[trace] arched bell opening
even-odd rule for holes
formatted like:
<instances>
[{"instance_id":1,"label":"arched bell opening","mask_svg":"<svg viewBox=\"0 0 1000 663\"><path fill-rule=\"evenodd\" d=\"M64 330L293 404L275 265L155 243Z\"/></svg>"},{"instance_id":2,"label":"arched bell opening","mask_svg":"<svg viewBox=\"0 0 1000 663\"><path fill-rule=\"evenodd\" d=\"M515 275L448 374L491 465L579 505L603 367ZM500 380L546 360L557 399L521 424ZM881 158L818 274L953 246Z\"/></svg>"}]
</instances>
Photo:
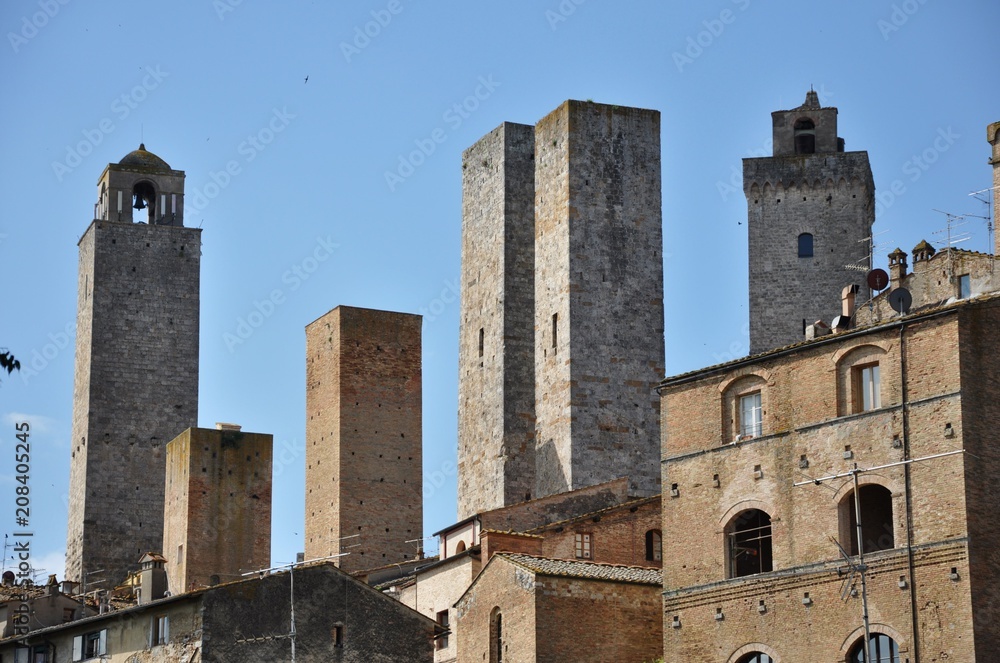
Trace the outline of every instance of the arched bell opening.
<instances>
[{"instance_id":1,"label":"arched bell opening","mask_svg":"<svg viewBox=\"0 0 1000 663\"><path fill-rule=\"evenodd\" d=\"M156 217L155 211L156 203L156 193L152 184L147 181L140 181L135 184L132 191L133 203L133 221L138 223L143 221L137 213L142 210L148 210L145 222L152 224Z\"/></svg>"}]
</instances>

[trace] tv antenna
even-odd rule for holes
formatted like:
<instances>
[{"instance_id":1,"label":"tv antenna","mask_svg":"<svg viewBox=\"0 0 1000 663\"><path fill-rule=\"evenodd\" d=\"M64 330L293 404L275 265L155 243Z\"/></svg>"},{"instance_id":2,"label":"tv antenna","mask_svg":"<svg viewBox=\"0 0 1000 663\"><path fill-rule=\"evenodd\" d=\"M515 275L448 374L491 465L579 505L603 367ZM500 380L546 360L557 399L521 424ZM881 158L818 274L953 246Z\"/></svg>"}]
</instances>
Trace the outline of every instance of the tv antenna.
<instances>
[{"instance_id":1,"label":"tv antenna","mask_svg":"<svg viewBox=\"0 0 1000 663\"><path fill-rule=\"evenodd\" d=\"M853 496L856 525L857 548L858 552L856 561L850 556L839 542L831 537L848 566L849 572L842 589L841 598L845 600L852 595L856 577L860 579L862 607L862 618L864 630L864 641L865 661L871 660L871 635L867 593L867 575L868 567L865 562L864 551L865 546L863 535L859 476L864 473L931 460L964 453L963 449L885 464L868 468L861 468L855 463L853 469L841 473L794 483L794 487L809 485L823 485L824 482L847 478L852 479L854 487ZM907 522L907 527L912 526Z\"/></svg>"},{"instance_id":2,"label":"tv antenna","mask_svg":"<svg viewBox=\"0 0 1000 663\"><path fill-rule=\"evenodd\" d=\"M860 243L867 243L867 249L864 255L854 262L843 266L849 270L867 273L871 271L874 263L874 257L876 252L885 248L889 244L886 242L876 242L876 238L889 232L889 230L885 230L878 233L874 233L857 241Z\"/></svg>"}]
</instances>

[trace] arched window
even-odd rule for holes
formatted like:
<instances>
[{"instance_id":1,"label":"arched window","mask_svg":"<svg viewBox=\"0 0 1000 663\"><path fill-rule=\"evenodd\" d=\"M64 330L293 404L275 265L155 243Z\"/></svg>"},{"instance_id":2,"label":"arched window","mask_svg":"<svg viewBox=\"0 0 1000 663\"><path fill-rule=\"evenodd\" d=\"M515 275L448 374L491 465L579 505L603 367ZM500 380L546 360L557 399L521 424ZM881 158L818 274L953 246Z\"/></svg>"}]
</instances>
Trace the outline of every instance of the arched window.
<instances>
[{"instance_id":1,"label":"arched window","mask_svg":"<svg viewBox=\"0 0 1000 663\"><path fill-rule=\"evenodd\" d=\"M650 530L646 532L645 539L646 560L658 562L662 561L662 533L658 530Z\"/></svg>"},{"instance_id":2,"label":"arched window","mask_svg":"<svg viewBox=\"0 0 1000 663\"><path fill-rule=\"evenodd\" d=\"M773 659L766 654L758 652L753 652L741 658L737 663L773 663Z\"/></svg>"},{"instance_id":3,"label":"arched window","mask_svg":"<svg viewBox=\"0 0 1000 663\"><path fill-rule=\"evenodd\" d=\"M900 663L898 646L889 636L882 634L872 634L870 640L871 659L866 656L864 650L864 638L860 639L851 650L848 659L849 663Z\"/></svg>"},{"instance_id":4,"label":"arched window","mask_svg":"<svg viewBox=\"0 0 1000 663\"><path fill-rule=\"evenodd\" d=\"M503 622L499 606L493 610L491 617L490 632L490 663L503 663L504 655Z\"/></svg>"},{"instance_id":5,"label":"arched window","mask_svg":"<svg viewBox=\"0 0 1000 663\"><path fill-rule=\"evenodd\" d=\"M810 154L815 153L815 125L811 119L803 118L796 121L794 125L794 132L795 154Z\"/></svg>"},{"instance_id":6,"label":"arched window","mask_svg":"<svg viewBox=\"0 0 1000 663\"><path fill-rule=\"evenodd\" d=\"M805 257L814 257L813 236L811 233L803 233L798 236L798 257L802 258Z\"/></svg>"},{"instance_id":7,"label":"arched window","mask_svg":"<svg viewBox=\"0 0 1000 663\"><path fill-rule=\"evenodd\" d=\"M890 491L884 487L876 484L869 484L859 487L862 530L862 539L864 543L864 553L894 549L894 537L892 495ZM840 503L840 533L841 541L850 541L850 554L855 555L859 554L857 531L857 513L853 491Z\"/></svg>"},{"instance_id":8,"label":"arched window","mask_svg":"<svg viewBox=\"0 0 1000 663\"><path fill-rule=\"evenodd\" d=\"M464 552L466 549L466 544L464 540L460 540L456 546L454 554L458 554Z\"/></svg>"},{"instance_id":9,"label":"arched window","mask_svg":"<svg viewBox=\"0 0 1000 663\"><path fill-rule=\"evenodd\" d=\"M728 546L729 578L735 578L773 571L771 518L766 512L756 509L751 509L738 514L726 528Z\"/></svg>"}]
</instances>

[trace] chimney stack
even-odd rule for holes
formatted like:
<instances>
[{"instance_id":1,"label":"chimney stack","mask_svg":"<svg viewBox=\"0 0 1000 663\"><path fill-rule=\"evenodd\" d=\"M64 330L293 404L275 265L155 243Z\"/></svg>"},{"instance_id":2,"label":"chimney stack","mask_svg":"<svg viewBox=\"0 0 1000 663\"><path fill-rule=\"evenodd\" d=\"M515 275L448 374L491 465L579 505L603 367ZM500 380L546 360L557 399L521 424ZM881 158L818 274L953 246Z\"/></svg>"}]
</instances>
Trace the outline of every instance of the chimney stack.
<instances>
[{"instance_id":1,"label":"chimney stack","mask_svg":"<svg viewBox=\"0 0 1000 663\"><path fill-rule=\"evenodd\" d=\"M897 247L893 252L888 255L889 263L890 285L890 289L894 290L902 286L902 281L907 275L907 254Z\"/></svg>"},{"instance_id":2,"label":"chimney stack","mask_svg":"<svg viewBox=\"0 0 1000 663\"><path fill-rule=\"evenodd\" d=\"M155 553L146 553L139 561L141 566L140 575L140 591L138 603L141 605L164 597L167 589L167 576L164 567L166 560L163 556Z\"/></svg>"}]
</instances>

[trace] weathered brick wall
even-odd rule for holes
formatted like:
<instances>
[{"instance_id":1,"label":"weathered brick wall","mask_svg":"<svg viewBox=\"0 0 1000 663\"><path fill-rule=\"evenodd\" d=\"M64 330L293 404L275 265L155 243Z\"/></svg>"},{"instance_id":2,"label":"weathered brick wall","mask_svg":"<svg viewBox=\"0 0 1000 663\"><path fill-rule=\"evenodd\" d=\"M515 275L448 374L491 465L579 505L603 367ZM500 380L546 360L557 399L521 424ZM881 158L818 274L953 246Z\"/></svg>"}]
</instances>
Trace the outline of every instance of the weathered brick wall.
<instances>
[{"instance_id":1,"label":"weathered brick wall","mask_svg":"<svg viewBox=\"0 0 1000 663\"><path fill-rule=\"evenodd\" d=\"M177 593L212 584L212 576L217 576L220 582L239 580L243 573L270 567L272 471L273 436L266 434L196 428L187 430L167 445L166 493L164 519L164 552L171 593Z\"/></svg>"},{"instance_id":2,"label":"weathered brick wall","mask_svg":"<svg viewBox=\"0 0 1000 663\"><path fill-rule=\"evenodd\" d=\"M306 559L315 559L348 551L337 563L349 572L414 558L418 545L406 541L422 538L421 316L340 306L307 326L306 519Z\"/></svg>"},{"instance_id":3,"label":"weathered brick wall","mask_svg":"<svg viewBox=\"0 0 1000 663\"><path fill-rule=\"evenodd\" d=\"M628 504L583 518L577 518L532 531L543 538L540 553L529 553L557 559L576 559L576 533L589 533L591 537L591 561L612 564L662 568L662 560L647 557L646 533L653 530L660 532L662 525L661 498L655 497L633 505Z\"/></svg>"},{"instance_id":4,"label":"weathered brick wall","mask_svg":"<svg viewBox=\"0 0 1000 663\"><path fill-rule=\"evenodd\" d=\"M846 508L854 486L849 477L796 487L792 484L860 468L870 468L953 451L968 443L972 420L990 422L983 402L968 403L972 393L994 397L985 351L996 322L989 302L860 333L829 337L792 351L775 353L680 378L664 388L664 558L671 561L665 577L665 644L668 660L723 661L749 643L762 642L790 660L842 661L847 652L839 650L860 622L860 609L841 612L839 554L831 539L849 542L850 531ZM968 457L956 455L862 473L859 482L880 484L892 493L891 532L894 550L873 554L873 619L884 623L913 647L959 660L974 660L971 610L976 596L976 541L983 540L982 552L996 547L985 527L974 527L976 504L996 504L990 485L999 465L990 456L974 474L967 472ZM772 517L773 573L728 581L726 528L740 512L760 508ZM763 436L733 444L721 435L725 394L749 374L762 377ZM858 414L844 404L855 388L848 367L875 360L880 366L882 408ZM987 585L994 584L995 552L986 552L980 572ZM801 600L806 590L812 597L822 610L802 610ZM986 591L980 595L987 612L999 603ZM765 616L755 612L761 598L769 605ZM681 614L682 628L672 628L673 614ZM977 319L976 329L963 329L965 319ZM725 620L715 622L715 610L723 607ZM993 517L985 507L979 517L990 523ZM914 546L914 561L904 553L907 545ZM951 567L958 569L959 580L950 579ZM905 576L907 587L898 588L899 576ZM920 638L912 637L916 621ZM668 496L676 483L677 497Z\"/></svg>"},{"instance_id":5,"label":"weathered brick wall","mask_svg":"<svg viewBox=\"0 0 1000 663\"><path fill-rule=\"evenodd\" d=\"M563 661L586 661L590 663L646 663L659 658L662 652L661 603L661 590L659 586L565 578L547 576L537 578L535 594L537 658L510 660Z\"/></svg>"},{"instance_id":6,"label":"weathered brick wall","mask_svg":"<svg viewBox=\"0 0 1000 663\"><path fill-rule=\"evenodd\" d=\"M463 153L463 213L461 299L459 361L458 518L528 500L534 492L534 127L505 122Z\"/></svg>"},{"instance_id":7,"label":"weathered brick wall","mask_svg":"<svg viewBox=\"0 0 1000 663\"><path fill-rule=\"evenodd\" d=\"M536 125L535 228L536 495L542 496L629 475L634 493L648 495L659 492L656 464L659 436L659 405L653 388L663 372L663 295L659 112L568 100Z\"/></svg>"},{"instance_id":8,"label":"weathered brick wall","mask_svg":"<svg viewBox=\"0 0 1000 663\"><path fill-rule=\"evenodd\" d=\"M543 556L543 536L511 532L503 532L488 530L481 533L481 543L482 555L485 560L489 560L495 553L502 552L521 553L538 556Z\"/></svg>"},{"instance_id":9,"label":"weathered brick wall","mask_svg":"<svg viewBox=\"0 0 1000 663\"><path fill-rule=\"evenodd\" d=\"M569 492L556 494L484 513L480 517L482 528L506 531L525 531L555 522L623 503L628 499L629 483L628 478L623 477L615 480Z\"/></svg>"},{"instance_id":10,"label":"weathered brick wall","mask_svg":"<svg viewBox=\"0 0 1000 663\"><path fill-rule=\"evenodd\" d=\"M109 584L122 581L143 553L161 551L163 530L165 445L178 434L197 424L200 254L200 228L94 221L80 241L78 319L67 552L67 578L81 580L86 572L101 569Z\"/></svg>"},{"instance_id":11,"label":"weathered brick wall","mask_svg":"<svg viewBox=\"0 0 1000 663\"><path fill-rule=\"evenodd\" d=\"M552 633L539 630L536 624L535 575L497 556L487 565L466 594L456 604L458 657L458 663L490 663L491 620L497 610L502 616L502 627L504 647L503 661L542 661L547 659L535 657L536 647L546 638L553 637Z\"/></svg>"},{"instance_id":12,"label":"weathered brick wall","mask_svg":"<svg viewBox=\"0 0 1000 663\"><path fill-rule=\"evenodd\" d=\"M856 595L842 598L847 578L845 563L834 562L774 578L752 577L709 586L667 592L664 597L664 660L703 663L738 660L741 655L754 651L766 652L777 660L844 663L851 648L863 637L862 605L860 580L855 578ZM912 567L904 550L877 553L867 559L871 567L867 580L871 632L888 634L900 646L900 661L957 660L965 661L990 660L974 657L969 629L972 619L967 586L948 579L952 567L957 567L961 576L968 565L964 544L916 550ZM913 637L914 613L922 633L918 644ZM680 627L674 627L674 616L680 619ZM904 588L899 586L900 577L906 582ZM808 592L809 604L802 603Z\"/></svg>"},{"instance_id":13,"label":"weathered brick wall","mask_svg":"<svg viewBox=\"0 0 1000 663\"><path fill-rule=\"evenodd\" d=\"M815 154L781 154L776 144L774 157L744 159L743 184L748 206L750 318L750 352L754 354L803 340L803 319L808 325L819 319L829 321L841 312L841 290L848 285L861 284L860 300L868 299L864 273L846 268L852 264L870 266L866 259L868 248L861 240L869 236L874 219L874 187L867 152L818 152L825 147L820 143ZM798 257L798 236L803 233L813 234L814 253L812 257Z\"/></svg>"},{"instance_id":14,"label":"weathered brick wall","mask_svg":"<svg viewBox=\"0 0 1000 663\"><path fill-rule=\"evenodd\" d=\"M1000 451L997 445L996 422L1000 420L1000 362L996 350L996 333L1000 326L1000 315L995 302L987 306L966 311L962 313L960 353L963 389L961 441L968 452L962 459L965 471L964 484L970 540L969 576L959 581L971 589L973 608L977 660L990 660L1000 648L1000 530L997 526L997 507L1000 503Z\"/></svg>"}]
</instances>

